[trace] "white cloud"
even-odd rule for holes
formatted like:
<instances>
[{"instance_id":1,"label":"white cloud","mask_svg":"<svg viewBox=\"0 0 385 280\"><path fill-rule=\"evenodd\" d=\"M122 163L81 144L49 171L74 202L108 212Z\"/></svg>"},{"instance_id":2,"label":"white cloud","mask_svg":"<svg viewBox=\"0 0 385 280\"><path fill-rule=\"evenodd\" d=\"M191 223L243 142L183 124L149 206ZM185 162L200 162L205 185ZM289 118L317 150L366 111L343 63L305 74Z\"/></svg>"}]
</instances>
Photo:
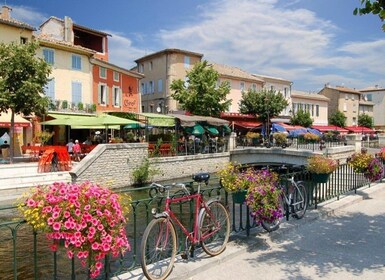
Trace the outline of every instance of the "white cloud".
<instances>
[{"instance_id":1,"label":"white cloud","mask_svg":"<svg viewBox=\"0 0 385 280\"><path fill-rule=\"evenodd\" d=\"M280 6L277 0L238 0L235 6L233 0L218 0L213 3L202 6L202 12L195 22L184 23L184 25L173 30L161 30L159 36L165 47L175 47L203 53L205 59L238 67L253 73L259 73L299 81L304 85L316 87L315 83L323 84L332 80L338 82L345 79L349 83L360 83L370 78L363 75L361 69L371 72L384 73L380 63L385 58L383 54L376 57L384 47L384 43L380 41L361 43L353 42L342 45L338 48L337 40L339 28L329 21L318 17L315 13L305 9L291 9L290 5ZM350 71L346 75L341 70ZM330 74L324 74L327 70Z\"/></svg>"},{"instance_id":2,"label":"white cloud","mask_svg":"<svg viewBox=\"0 0 385 280\"><path fill-rule=\"evenodd\" d=\"M49 16L45 15L42 13L33 9L32 7L22 6L12 6L12 10L11 15L12 17L17 19L20 21L25 22L33 26L34 27L38 28Z\"/></svg>"}]
</instances>

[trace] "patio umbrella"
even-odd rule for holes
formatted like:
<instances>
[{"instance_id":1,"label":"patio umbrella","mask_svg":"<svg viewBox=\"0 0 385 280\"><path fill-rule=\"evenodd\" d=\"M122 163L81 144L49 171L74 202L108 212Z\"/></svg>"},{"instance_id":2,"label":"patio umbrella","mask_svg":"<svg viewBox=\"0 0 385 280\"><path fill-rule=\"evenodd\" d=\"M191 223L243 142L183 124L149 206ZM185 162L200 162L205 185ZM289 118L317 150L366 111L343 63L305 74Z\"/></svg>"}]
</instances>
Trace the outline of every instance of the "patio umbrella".
<instances>
[{"instance_id":1,"label":"patio umbrella","mask_svg":"<svg viewBox=\"0 0 385 280\"><path fill-rule=\"evenodd\" d=\"M186 127L185 130L188 134L197 135L202 135L204 133L204 129L201 125L197 124L195 126L191 127Z\"/></svg>"},{"instance_id":2,"label":"patio umbrella","mask_svg":"<svg viewBox=\"0 0 385 280\"><path fill-rule=\"evenodd\" d=\"M219 133L219 131L217 130L218 129L212 126L206 126L204 127L210 134L214 135L218 135Z\"/></svg>"}]
</instances>

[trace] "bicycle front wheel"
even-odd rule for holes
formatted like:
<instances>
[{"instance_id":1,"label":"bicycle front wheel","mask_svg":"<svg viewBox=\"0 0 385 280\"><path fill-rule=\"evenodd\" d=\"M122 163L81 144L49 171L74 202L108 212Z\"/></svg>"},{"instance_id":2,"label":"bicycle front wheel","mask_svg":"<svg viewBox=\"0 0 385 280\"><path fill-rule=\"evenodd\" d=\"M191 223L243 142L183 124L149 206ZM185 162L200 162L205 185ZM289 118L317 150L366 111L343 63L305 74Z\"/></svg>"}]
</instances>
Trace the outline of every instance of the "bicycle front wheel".
<instances>
[{"instance_id":1,"label":"bicycle front wheel","mask_svg":"<svg viewBox=\"0 0 385 280\"><path fill-rule=\"evenodd\" d=\"M261 224L264 229L268 232L272 232L278 229L285 214L285 211L282 197L280 197L279 202L279 208L281 212L282 216L282 217L276 219L271 222L267 221L262 221Z\"/></svg>"},{"instance_id":2,"label":"bicycle front wheel","mask_svg":"<svg viewBox=\"0 0 385 280\"><path fill-rule=\"evenodd\" d=\"M209 209L204 211L201 219L199 223L200 235L200 242L203 249L206 253L212 256L218 255L224 251L229 238L230 232L230 221L228 212L224 206L220 202L214 201L208 205Z\"/></svg>"},{"instance_id":3,"label":"bicycle front wheel","mask_svg":"<svg viewBox=\"0 0 385 280\"><path fill-rule=\"evenodd\" d=\"M165 279L172 271L176 255L177 241L176 232L174 226L170 220L166 218L159 218L151 221L148 225L143 235L143 238L141 244L141 264L143 272L149 280L156 279L160 280Z\"/></svg>"},{"instance_id":4,"label":"bicycle front wheel","mask_svg":"<svg viewBox=\"0 0 385 280\"><path fill-rule=\"evenodd\" d=\"M301 183L299 183L296 188L294 188L292 200L291 205L291 209L292 213L295 218L300 219L305 215L308 205L307 194L305 186Z\"/></svg>"}]
</instances>

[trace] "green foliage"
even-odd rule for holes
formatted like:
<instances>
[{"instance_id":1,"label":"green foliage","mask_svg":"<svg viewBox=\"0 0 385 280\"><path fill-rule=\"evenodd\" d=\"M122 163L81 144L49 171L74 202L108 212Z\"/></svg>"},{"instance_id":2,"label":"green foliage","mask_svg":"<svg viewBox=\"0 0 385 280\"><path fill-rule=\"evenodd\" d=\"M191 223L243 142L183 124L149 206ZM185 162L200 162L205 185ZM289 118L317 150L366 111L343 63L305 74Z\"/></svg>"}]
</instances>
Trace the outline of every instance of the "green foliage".
<instances>
[{"instance_id":1,"label":"green foliage","mask_svg":"<svg viewBox=\"0 0 385 280\"><path fill-rule=\"evenodd\" d=\"M62 109L67 109L68 107L68 101L67 100L63 100L62 105Z\"/></svg>"},{"instance_id":2,"label":"green foliage","mask_svg":"<svg viewBox=\"0 0 385 280\"><path fill-rule=\"evenodd\" d=\"M281 133L277 132L279 133L274 133L273 136L276 144L279 145L285 144L287 141L287 134L285 133Z\"/></svg>"},{"instance_id":3,"label":"green foliage","mask_svg":"<svg viewBox=\"0 0 385 280\"><path fill-rule=\"evenodd\" d=\"M135 185L141 186L145 184L147 182L155 175L158 173L158 170L154 169L151 168L150 165L148 158L146 158L141 165L138 166L132 173L132 177Z\"/></svg>"},{"instance_id":4,"label":"green foliage","mask_svg":"<svg viewBox=\"0 0 385 280\"><path fill-rule=\"evenodd\" d=\"M250 114L257 115L260 120L266 122L268 118L272 118L277 116L287 107L288 103L284 97L280 92L275 93L275 91L269 90L264 89L258 92L254 90L250 89L246 92L242 93L242 98L239 104L240 112L244 114Z\"/></svg>"},{"instance_id":5,"label":"green foliage","mask_svg":"<svg viewBox=\"0 0 385 280\"><path fill-rule=\"evenodd\" d=\"M344 113L340 111L336 111L336 112L332 114L329 118L329 124L341 127L345 127L346 125L346 120L347 118Z\"/></svg>"},{"instance_id":6,"label":"green foliage","mask_svg":"<svg viewBox=\"0 0 385 280\"><path fill-rule=\"evenodd\" d=\"M362 15L369 14L378 15L381 21L385 21L385 1L383 0L361 0L361 8L355 8L353 12L354 15L358 15L356 14ZM385 24L383 24L382 28L385 32Z\"/></svg>"},{"instance_id":7,"label":"green foliage","mask_svg":"<svg viewBox=\"0 0 385 280\"><path fill-rule=\"evenodd\" d=\"M366 114L360 114L358 117L358 125L361 126L372 128L373 128L374 125L374 121L372 117Z\"/></svg>"},{"instance_id":8,"label":"green foliage","mask_svg":"<svg viewBox=\"0 0 385 280\"><path fill-rule=\"evenodd\" d=\"M90 108L91 112L96 112L96 104L92 104Z\"/></svg>"},{"instance_id":9,"label":"green foliage","mask_svg":"<svg viewBox=\"0 0 385 280\"><path fill-rule=\"evenodd\" d=\"M53 132L45 131L40 131L36 133L33 140L36 143L41 143L43 145L47 143L53 136L54 134Z\"/></svg>"},{"instance_id":10,"label":"green foliage","mask_svg":"<svg viewBox=\"0 0 385 280\"><path fill-rule=\"evenodd\" d=\"M207 60L196 64L190 72L188 72L186 77L188 82L183 81L180 79L174 80L169 88L175 92L171 96L178 102L182 109L196 115L211 116L218 117L221 112L228 110L232 100L227 100L227 96L230 91L230 86L228 82L223 82L219 85L217 85L219 76L218 72L208 65Z\"/></svg>"},{"instance_id":11,"label":"green foliage","mask_svg":"<svg viewBox=\"0 0 385 280\"><path fill-rule=\"evenodd\" d=\"M310 127L313 123L313 121L311 117L310 112L306 112L302 110L299 110L291 117L290 121L291 125L299 125L305 127Z\"/></svg>"},{"instance_id":12,"label":"green foliage","mask_svg":"<svg viewBox=\"0 0 385 280\"><path fill-rule=\"evenodd\" d=\"M77 109L82 111L84 108L84 106L82 102L79 102L77 107L79 108Z\"/></svg>"},{"instance_id":13,"label":"green foliage","mask_svg":"<svg viewBox=\"0 0 385 280\"><path fill-rule=\"evenodd\" d=\"M50 102L49 98L40 94L44 92L45 86L49 80L48 77L51 72L50 66L43 60L35 56L38 45L34 43L22 44L17 44L13 43L9 44L0 43L0 113L10 110L11 114L11 121L10 136L11 140L10 151L10 162L13 163L13 152L14 114L30 115L33 113L40 116L45 113Z\"/></svg>"}]
</instances>

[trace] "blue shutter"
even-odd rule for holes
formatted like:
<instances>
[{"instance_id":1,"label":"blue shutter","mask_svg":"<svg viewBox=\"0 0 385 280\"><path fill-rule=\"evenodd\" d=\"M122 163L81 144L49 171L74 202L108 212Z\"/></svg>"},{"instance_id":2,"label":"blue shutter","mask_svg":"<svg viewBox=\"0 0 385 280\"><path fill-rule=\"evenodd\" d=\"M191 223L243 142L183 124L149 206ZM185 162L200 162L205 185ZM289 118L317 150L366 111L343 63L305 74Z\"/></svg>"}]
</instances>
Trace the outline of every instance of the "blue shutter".
<instances>
[{"instance_id":1,"label":"blue shutter","mask_svg":"<svg viewBox=\"0 0 385 280\"><path fill-rule=\"evenodd\" d=\"M158 82L158 92L162 92L163 90L163 83L162 79L159 79Z\"/></svg>"},{"instance_id":2,"label":"blue shutter","mask_svg":"<svg viewBox=\"0 0 385 280\"><path fill-rule=\"evenodd\" d=\"M77 103L82 102L82 84L79 82L72 82L72 102L76 104L79 104Z\"/></svg>"},{"instance_id":3,"label":"blue shutter","mask_svg":"<svg viewBox=\"0 0 385 280\"><path fill-rule=\"evenodd\" d=\"M45 88L45 95L51 99L51 100L55 100L55 80L53 79L51 80L50 80L47 84Z\"/></svg>"}]
</instances>

